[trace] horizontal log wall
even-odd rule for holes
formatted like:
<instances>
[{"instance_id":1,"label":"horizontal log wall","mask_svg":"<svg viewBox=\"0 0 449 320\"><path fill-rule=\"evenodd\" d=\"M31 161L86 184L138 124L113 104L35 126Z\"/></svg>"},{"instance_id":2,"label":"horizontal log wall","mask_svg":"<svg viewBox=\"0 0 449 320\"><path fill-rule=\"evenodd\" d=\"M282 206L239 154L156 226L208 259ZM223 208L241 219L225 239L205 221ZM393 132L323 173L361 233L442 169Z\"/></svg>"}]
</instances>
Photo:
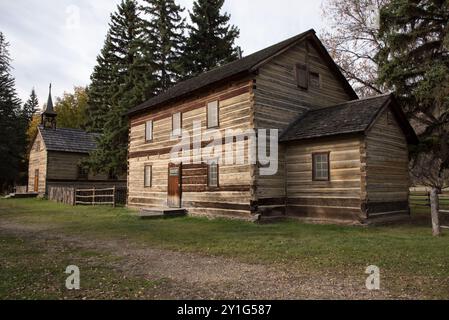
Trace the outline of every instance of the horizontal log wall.
<instances>
[{"instance_id":1,"label":"horizontal log wall","mask_svg":"<svg viewBox=\"0 0 449 320\"><path fill-rule=\"evenodd\" d=\"M287 196L287 215L297 217L330 220L340 220L359 221L364 218L361 212L361 158L360 153L361 137L344 137L340 136L332 139L318 139L307 141L300 141L289 145L286 152ZM312 154L318 152L330 152L330 181L312 181Z\"/></svg>"},{"instance_id":2,"label":"horizontal log wall","mask_svg":"<svg viewBox=\"0 0 449 320\"><path fill-rule=\"evenodd\" d=\"M78 180L78 165L89 156L86 154L72 153L60 152L48 151L48 173L47 178L50 180ZM88 176L88 181L104 180L108 180L108 176L106 174L102 174L94 175L90 173Z\"/></svg>"},{"instance_id":3,"label":"horizontal log wall","mask_svg":"<svg viewBox=\"0 0 449 320\"><path fill-rule=\"evenodd\" d=\"M208 101L219 100L219 109L220 131L223 136L226 129L245 130L252 128L252 80L248 79L243 81L222 87L185 101L180 102L157 109L131 119L129 154L128 185L129 189L128 206L139 208L165 207L167 203L168 165L171 161L169 154L172 148L179 140L171 140L172 120L172 113L182 112L182 129L193 135L193 121L201 121L202 131L206 131L206 105ZM186 157L183 161L182 196L182 205L189 210L189 214L250 218L250 210L249 206L251 194L251 183L250 166L247 162L241 165L230 165L220 164L219 169L219 188L211 189L207 188L207 171L205 166L189 164L190 160ZM144 187L144 168L147 164L152 166L152 187ZM145 142L145 122L149 120L153 120L153 142ZM247 149L248 142L244 141L244 145L233 142L233 149L242 148ZM226 145L223 141L222 147L225 151Z\"/></svg>"},{"instance_id":4,"label":"horizontal log wall","mask_svg":"<svg viewBox=\"0 0 449 320\"><path fill-rule=\"evenodd\" d=\"M402 131L391 112L387 109L378 119L367 135L365 143L366 145L366 202L366 209L370 215L381 213L395 212L399 211L408 212L408 201L410 184L408 146L406 139Z\"/></svg>"},{"instance_id":5,"label":"horizontal log wall","mask_svg":"<svg viewBox=\"0 0 449 320\"><path fill-rule=\"evenodd\" d=\"M39 183L38 192L43 194L46 192L47 162L47 154L43 140L41 135L38 131L36 138L30 151L29 159L28 178L28 192L34 192L34 188L35 170L38 169L39 171ZM40 146L39 151L37 148L38 144Z\"/></svg>"},{"instance_id":6,"label":"horizontal log wall","mask_svg":"<svg viewBox=\"0 0 449 320\"><path fill-rule=\"evenodd\" d=\"M279 136L297 118L312 108L324 107L351 99L340 82L310 42L307 47L305 42L298 44L260 68L256 81L255 98L255 127L263 129L280 129ZM279 153L278 174L271 176L262 176L258 174L256 179L258 207L259 212L264 214L270 212L277 214L282 213L284 207L274 204L268 205L269 201L262 201L266 199L274 199L285 197L285 148L280 146ZM296 78L295 64L308 62L311 72L318 72L321 77L321 88L314 88L310 86L308 90L298 89ZM259 203L267 203L262 205Z\"/></svg>"}]
</instances>

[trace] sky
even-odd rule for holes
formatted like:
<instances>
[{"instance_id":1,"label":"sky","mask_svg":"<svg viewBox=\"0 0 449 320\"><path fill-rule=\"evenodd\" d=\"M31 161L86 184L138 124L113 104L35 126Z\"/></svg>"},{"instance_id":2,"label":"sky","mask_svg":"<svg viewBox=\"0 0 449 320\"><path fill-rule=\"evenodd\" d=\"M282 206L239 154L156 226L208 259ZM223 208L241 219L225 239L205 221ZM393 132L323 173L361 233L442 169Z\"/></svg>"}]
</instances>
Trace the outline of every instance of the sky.
<instances>
[{"instance_id":1,"label":"sky","mask_svg":"<svg viewBox=\"0 0 449 320\"><path fill-rule=\"evenodd\" d=\"M10 45L9 49L12 60L13 74L16 80L16 86L19 96L23 101L27 100L32 89L35 88L41 105L47 101L49 83L52 83L53 99L67 92L73 91L73 86L85 86L89 84L89 79L96 62L96 58L102 48L107 30L110 15L115 9L120 0L0 0L0 28ZM241 32L237 44L243 49L244 55L247 55L312 28L319 32L323 26L321 15L321 0L225 0L224 10L231 15L231 23L239 27ZM191 11L193 0L178 0L177 3Z\"/></svg>"}]
</instances>

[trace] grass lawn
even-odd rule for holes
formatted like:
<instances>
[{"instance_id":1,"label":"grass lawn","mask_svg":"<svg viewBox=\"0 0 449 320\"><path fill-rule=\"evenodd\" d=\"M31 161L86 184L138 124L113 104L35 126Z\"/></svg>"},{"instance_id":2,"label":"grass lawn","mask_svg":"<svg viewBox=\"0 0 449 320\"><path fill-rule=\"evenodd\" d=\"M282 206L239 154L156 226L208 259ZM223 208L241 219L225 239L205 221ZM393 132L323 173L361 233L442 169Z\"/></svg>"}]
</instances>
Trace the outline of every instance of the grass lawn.
<instances>
[{"instance_id":1,"label":"grass lawn","mask_svg":"<svg viewBox=\"0 0 449 320\"><path fill-rule=\"evenodd\" d=\"M409 224L366 228L362 227L305 224L295 221L288 221L270 225L259 225L245 222L222 220L210 220L199 218L180 218L165 220L141 220L136 217L134 212L124 208L94 207L72 207L36 199L19 199L15 200L0 200L0 220L13 221L21 224L40 225L50 225L53 231L74 235L105 239L124 239L153 247L181 251L195 252L203 254L230 257L246 262L278 265L317 273L321 271L348 274L355 273L363 275L365 268L371 264L380 267L383 283L392 291L410 290L419 291L422 296L430 298L449 298L449 232L438 238L432 237L430 226L426 218L427 212L415 209L414 216L420 218ZM2 245L1 259L8 257L15 259L20 255L32 260L39 254L31 248L19 250L14 239L0 237ZM1 263L0 280L10 277L14 269L5 274ZM0 292L7 289L2 285Z\"/></svg>"}]
</instances>

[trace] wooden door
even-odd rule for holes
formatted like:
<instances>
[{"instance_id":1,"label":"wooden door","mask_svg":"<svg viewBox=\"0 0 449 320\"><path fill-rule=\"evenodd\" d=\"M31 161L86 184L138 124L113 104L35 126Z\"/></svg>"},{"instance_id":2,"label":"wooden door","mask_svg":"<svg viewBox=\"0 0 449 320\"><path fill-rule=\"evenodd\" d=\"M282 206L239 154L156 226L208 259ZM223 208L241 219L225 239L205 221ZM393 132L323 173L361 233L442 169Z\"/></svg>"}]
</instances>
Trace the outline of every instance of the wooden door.
<instances>
[{"instance_id":1,"label":"wooden door","mask_svg":"<svg viewBox=\"0 0 449 320\"><path fill-rule=\"evenodd\" d=\"M35 170L34 183L34 192L36 192L36 194L39 190L39 169L37 169Z\"/></svg>"},{"instance_id":2,"label":"wooden door","mask_svg":"<svg viewBox=\"0 0 449 320\"><path fill-rule=\"evenodd\" d=\"M176 164L170 163L168 167L168 197L167 201L168 207L173 208L181 208L181 200L182 192L181 187L182 187L181 183L182 173L182 164Z\"/></svg>"}]
</instances>

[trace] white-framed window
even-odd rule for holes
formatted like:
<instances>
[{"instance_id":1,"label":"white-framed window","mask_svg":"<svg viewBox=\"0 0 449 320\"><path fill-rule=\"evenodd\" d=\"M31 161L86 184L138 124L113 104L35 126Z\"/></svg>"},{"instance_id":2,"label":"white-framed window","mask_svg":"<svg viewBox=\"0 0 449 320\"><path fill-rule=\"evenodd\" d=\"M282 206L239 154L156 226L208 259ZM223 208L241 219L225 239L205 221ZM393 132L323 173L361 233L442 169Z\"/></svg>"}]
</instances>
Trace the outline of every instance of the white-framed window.
<instances>
[{"instance_id":1,"label":"white-framed window","mask_svg":"<svg viewBox=\"0 0 449 320\"><path fill-rule=\"evenodd\" d=\"M172 135L173 137L177 137L181 136L182 120L182 114L180 113L176 113L172 115Z\"/></svg>"},{"instance_id":2,"label":"white-framed window","mask_svg":"<svg viewBox=\"0 0 449 320\"><path fill-rule=\"evenodd\" d=\"M147 121L145 127L145 138L146 142L151 142L153 139L153 121L151 120L149 121Z\"/></svg>"},{"instance_id":3,"label":"white-framed window","mask_svg":"<svg viewBox=\"0 0 449 320\"><path fill-rule=\"evenodd\" d=\"M208 187L214 188L218 188L219 186L219 168L218 161L216 160L212 161L211 160L208 164Z\"/></svg>"},{"instance_id":4,"label":"white-framed window","mask_svg":"<svg viewBox=\"0 0 449 320\"><path fill-rule=\"evenodd\" d=\"M215 128L219 127L219 101L217 100L215 101L209 102L207 105L207 128Z\"/></svg>"},{"instance_id":5,"label":"white-framed window","mask_svg":"<svg viewBox=\"0 0 449 320\"><path fill-rule=\"evenodd\" d=\"M322 153L315 153L312 155L313 159L313 180L316 181L330 181L330 153L328 152L324 152Z\"/></svg>"},{"instance_id":6,"label":"white-framed window","mask_svg":"<svg viewBox=\"0 0 449 320\"><path fill-rule=\"evenodd\" d=\"M150 165L145 165L144 170L144 187L152 187L152 166Z\"/></svg>"}]
</instances>

